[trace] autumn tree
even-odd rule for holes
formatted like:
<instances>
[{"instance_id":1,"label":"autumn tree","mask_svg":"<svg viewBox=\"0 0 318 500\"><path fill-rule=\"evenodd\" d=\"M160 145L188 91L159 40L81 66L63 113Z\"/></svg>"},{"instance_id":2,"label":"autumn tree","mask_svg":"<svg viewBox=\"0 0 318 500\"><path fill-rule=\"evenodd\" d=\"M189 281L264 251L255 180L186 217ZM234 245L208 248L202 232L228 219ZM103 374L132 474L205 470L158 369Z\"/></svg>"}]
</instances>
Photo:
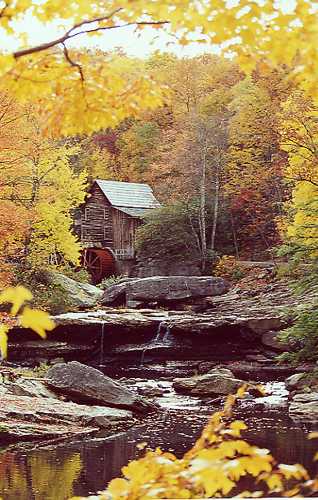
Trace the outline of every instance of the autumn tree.
<instances>
[{"instance_id":1,"label":"autumn tree","mask_svg":"<svg viewBox=\"0 0 318 500\"><path fill-rule=\"evenodd\" d=\"M36 264L46 262L51 253L61 254L65 259L75 263L78 259L80 247L71 231L72 223L72 210L83 201L85 194L86 173L76 174L71 167L70 158L75 153L75 149L51 140L43 136L41 120L38 116L35 108L20 106L6 94L4 94L1 118L2 122L0 138L0 192L1 202L5 211L10 207L19 221L15 226L11 225L11 234L7 234L5 241L7 258L10 258L10 253L21 257L21 252ZM1 224L1 231L10 230L9 225L4 218Z\"/></svg>"},{"instance_id":2,"label":"autumn tree","mask_svg":"<svg viewBox=\"0 0 318 500\"><path fill-rule=\"evenodd\" d=\"M318 170L317 166L318 156L318 126L317 122L318 108L310 98L305 96L302 92L295 91L284 104L284 108L280 116L281 120L281 134L282 148L288 153L288 163L285 169L285 177L292 190L292 201L287 207L287 217L285 221L285 233L291 244L296 246L302 254L316 258L318 254Z\"/></svg>"}]
</instances>

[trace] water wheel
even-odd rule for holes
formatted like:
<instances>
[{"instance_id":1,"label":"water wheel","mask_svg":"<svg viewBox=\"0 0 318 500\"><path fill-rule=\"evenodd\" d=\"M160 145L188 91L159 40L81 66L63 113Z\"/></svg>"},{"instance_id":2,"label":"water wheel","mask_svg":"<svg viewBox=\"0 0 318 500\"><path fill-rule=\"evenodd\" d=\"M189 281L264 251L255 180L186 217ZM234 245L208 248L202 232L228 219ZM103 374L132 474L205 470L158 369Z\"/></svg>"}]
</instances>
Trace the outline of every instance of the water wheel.
<instances>
[{"instance_id":1,"label":"water wheel","mask_svg":"<svg viewBox=\"0 0 318 500\"><path fill-rule=\"evenodd\" d=\"M90 274L94 283L99 283L103 279L112 275L115 274L115 261L114 257L110 251L106 249L90 248L84 249L82 260L82 264L85 268Z\"/></svg>"}]
</instances>

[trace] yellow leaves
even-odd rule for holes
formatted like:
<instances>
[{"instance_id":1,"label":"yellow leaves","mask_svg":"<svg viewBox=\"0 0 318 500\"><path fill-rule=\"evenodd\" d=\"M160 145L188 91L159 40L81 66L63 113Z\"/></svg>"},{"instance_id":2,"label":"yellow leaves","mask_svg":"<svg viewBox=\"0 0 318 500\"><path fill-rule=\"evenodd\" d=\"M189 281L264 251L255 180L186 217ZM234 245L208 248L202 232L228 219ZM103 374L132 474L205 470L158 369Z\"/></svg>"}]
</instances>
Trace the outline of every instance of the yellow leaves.
<instances>
[{"instance_id":1,"label":"yellow leaves","mask_svg":"<svg viewBox=\"0 0 318 500\"><path fill-rule=\"evenodd\" d=\"M281 477L279 474L271 474L266 480L266 481L268 488L272 491L281 491L283 484Z\"/></svg>"},{"instance_id":2,"label":"yellow leaves","mask_svg":"<svg viewBox=\"0 0 318 500\"><path fill-rule=\"evenodd\" d=\"M287 480L292 478L300 480L305 479L310 479L306 470L303 466L299 464L291 465L284 464L280 464L278 467L279 470Z\"/></svg>"},{"instance_id":3,"label":"yellow leaves","mask_svg":"<svg viewBox=\"0 0 318 500\"><path fill-rule=\"evenodd\" d=\"M127 480L121 478L117 478L115 479L114 479L109 483L108 490L112 495L114 495L115 499L119 497L125 497L128 492L129 484Z\"/></svg>"},{"instance_id":4,"label":"yellow leaves","mask_svg":"<svg viewBox=\"0 0 318 500\"><path fill-rule=\"evenodd\" d=\"M25 307L22 314L20 318L20 324L25 328L29 328L36 332L40 336L45 339L46 335L46 331L50 331L54 329L55 325L53 321L50 318L48 314L40 310L32 309L28 307Z\"/></svg>"},{"instance_id":5,"label":"yellow leaves","mask_svg":"<svg viewBox=\"0 0 318 500\"><path fill-rule=\"evenodd\" d=\"M27 306L23 308L23 309L19 318L21 327L30 328L43 338L46 338L46 331L50 331L54 329L55 325L47 313L39 310L33 310ZM32 296L31 292L22 286L18 286L14 288L13 287L5 289L0 295L0 303L12 303L11 315L15 316L19 312L25 301L31 300L33 296ZM11 327L7 324L0 324L0 350L2 358L6 358L7 354L7 347L8 333Z\"/></svg>"},{"instance_id":6,"label":"yellow leaves","mask_svg":"<svg viewBox=\"0 0 318 500\"><path fill-rule=\"evenodd\" d=\"M245 430L247 429L247 425L242 421L239 420L232 422L230 425L231 432L233 436L235 436L239 437L241 434L241 430Z\"/></svg>"},{"instance_id":7,"label":"yellow leaves","mask_svg":"<svg viewBox=\"0 0 318 500\"><path fill-rule=\"evenodd\" d=\"M0 350L2 359L5 359L7 356L7 341L8 337L7 334L9 330L9 328L7 325L1 324L0 327Z\"/></svg>"},{"instance_id":8,"label":"yellow leaves","mask_svg":"<svg viewBox=\"0 0 318 500\"><path fill-rule=\"evenodd\" d=\"M3 291L0 295L0 303L8 303L6 302L12 303L11 311L11 315L15 316L18 312L25 301L30 301L33 297L31 292L22 286L18 286L14 288L10 287Z\"/></svg>"},{"instance_id":9,"label":"yellow leaves","mask_svg":"<svg viewBox=\"0 0 318 500\"><path fill-rule=\"evenodd\" d=\"M1 77L11 70L14 66L15 62L13 55L9 54L0 54L0 77Z\"/></svg>"}]
</instances>

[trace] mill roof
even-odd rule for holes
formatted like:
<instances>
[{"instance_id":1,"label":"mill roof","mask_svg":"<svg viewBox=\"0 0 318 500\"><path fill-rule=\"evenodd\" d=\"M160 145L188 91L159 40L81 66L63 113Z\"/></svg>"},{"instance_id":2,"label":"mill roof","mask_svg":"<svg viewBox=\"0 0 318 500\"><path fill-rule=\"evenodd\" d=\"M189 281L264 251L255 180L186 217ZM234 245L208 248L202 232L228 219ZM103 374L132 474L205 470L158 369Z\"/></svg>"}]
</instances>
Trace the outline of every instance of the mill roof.
<instances>
[{"instance_id":1,"label":"mill roof","mask_svg":"<svg viewBox=\"0 0 318 500\"><path fill-rule=\"evenodd\" d=\"M159 208L161 205L156 199L151 188L148 184L134 183L115 181L110 181L98 179L95 181L113 207L118 209L134 217L141 217L149 213L149 209Z\"/></svg>"}]
</instances>

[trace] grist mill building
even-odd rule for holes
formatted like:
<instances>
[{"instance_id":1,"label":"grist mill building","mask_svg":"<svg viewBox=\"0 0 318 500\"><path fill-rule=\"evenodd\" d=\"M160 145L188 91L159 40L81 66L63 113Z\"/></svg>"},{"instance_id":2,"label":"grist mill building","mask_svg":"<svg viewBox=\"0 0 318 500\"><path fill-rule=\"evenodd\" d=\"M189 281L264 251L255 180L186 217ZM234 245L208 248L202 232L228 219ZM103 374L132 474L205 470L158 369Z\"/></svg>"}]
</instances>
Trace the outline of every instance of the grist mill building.
<instances>
[{"instance_id":1,"label":"grist mill building","mask_svg":"<svg viewBox=\"0 0 318 500\"><path fill-rule=\"evenodd\" d=\"M103 180L94 181L88 193L87 199L77 212L75 216L75 230L80 239L84 249L82 260L83 265L90 273L94 282L98 283L104 278L116 274L129 274L135 263L135 237L136 229L142 224L145 217L153 210L160 207L149 185L145 184Z\"/></svg>"}]
</instances>

